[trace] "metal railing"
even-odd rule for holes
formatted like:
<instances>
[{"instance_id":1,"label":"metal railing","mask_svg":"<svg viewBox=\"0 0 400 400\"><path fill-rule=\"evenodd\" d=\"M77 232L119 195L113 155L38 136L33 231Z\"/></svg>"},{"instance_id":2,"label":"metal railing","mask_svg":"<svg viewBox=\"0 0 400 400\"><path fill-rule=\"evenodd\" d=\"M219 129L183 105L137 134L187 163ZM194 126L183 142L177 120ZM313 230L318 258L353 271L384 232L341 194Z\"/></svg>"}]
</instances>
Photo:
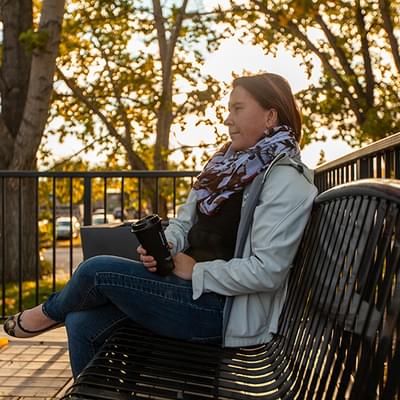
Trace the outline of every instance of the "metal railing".
<instances>
[{"instance_id":1,"label":"metal railing","mask_svg":"<svg viewBox=\"0 0 400 400\"><path fill-rule=\"evenodd\" d=\"M0 171L0 286L1 318L27 307L33 302L38 304L47 294L48 290L55 291L59 281L67 281L82 258L79 234L79 225L114 222L138 219L148 213L160 213L166 218L175 216L177 208L185 200L193 179L199 173L195 171L133 171L93 172L44 172L22 171Z\"/></svg>"},{"instance_id":2,"label":"metal railing","mask_svg":"<svg viewBox=\"0 0 400 400\"><path fill-rule=\"evenodd\" d=\"M333 161L322 164L315 169L315 183L320 192L341 184L367 178L379 178L400 179L400 132L373 143L361 149L350 153Z\"/></svg>"}]
</instances>

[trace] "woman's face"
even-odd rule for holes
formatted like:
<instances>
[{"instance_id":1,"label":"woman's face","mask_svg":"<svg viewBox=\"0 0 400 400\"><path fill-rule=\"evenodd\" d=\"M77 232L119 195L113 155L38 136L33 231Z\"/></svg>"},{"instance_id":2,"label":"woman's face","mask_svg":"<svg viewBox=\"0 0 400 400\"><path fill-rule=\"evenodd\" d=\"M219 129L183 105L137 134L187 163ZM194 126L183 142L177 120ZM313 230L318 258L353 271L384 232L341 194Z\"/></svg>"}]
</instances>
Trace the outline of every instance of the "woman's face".
<instances>
[{"instance_id":1,"label":"woman's face","mask_svg":"<svg viewBox=\"0 0 400 400\"><path fill-rule=\"evenodd\" d=\"M224 123L229 128L229 132L232 142L232 148L236 151L245 150L255 145L263 136L266 129L276 125L276 121L272 121L273 117L271 112L276 114L275 110L271 109L264 109L251 95L247 90L240 86L236 86L231 93L229 103L229 114Z\"/></svg>"}]
</instances>

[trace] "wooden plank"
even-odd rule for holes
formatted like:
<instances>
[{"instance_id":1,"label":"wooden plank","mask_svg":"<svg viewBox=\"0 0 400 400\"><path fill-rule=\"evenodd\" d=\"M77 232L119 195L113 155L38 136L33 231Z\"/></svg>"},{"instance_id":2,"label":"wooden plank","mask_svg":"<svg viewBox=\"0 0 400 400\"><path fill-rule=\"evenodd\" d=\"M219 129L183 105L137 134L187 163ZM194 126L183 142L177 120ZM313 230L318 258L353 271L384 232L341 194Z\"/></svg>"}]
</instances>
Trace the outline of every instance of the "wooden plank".
<instances>
[{"instance_id":1,"label":"wooden plank","mask_svg":"<svg viewBox=\"0 0 400 400\"><path fill-rule=\"evenodd\" d=\"M26 362L36 361L36 362L40 361L42 362L51 361L55 362L56 361L69 362L69 357L67 351L63 351L58 354L53 355L51 356L44 354L24 354L26 353L18 354L13 354L6 358L9 359L7 360ZM1 361L5 361L4 359Z\"/></svg>"},{"instance_id":2,"label":"wooden plank","mask_svg":"<svg viewBox=\"0 0 400 400\"><path fill-rule=\"evenodd\" d=\"M52 397L33 397L29 396L29 397L24 396L22 397L13 397L10 399L25 400L51 400L54 398ZM1 397L0 397L1 400L3 398Z\"/></svg>"},{"instance_id":3,"label":"wooden plank","mask_svg":"<svg viewBox=\"0 0 400 400\"><path fill-rule=\"evenodd\" d=\"M61 398L61 394L72 384L72 374L70 369L65 329L60 328L34 338L26 339L11 338L7 337L9 340L9 344L0 348L0 400L47 400Z\"/></svg>"},{"instance_id":4,"label":"wooden plank","mask_svg":"<svg viewBox=\"0 0 400 400\"><path fill-rule=\"evenodd\" d=\"M14 365L12 365L12 368L8 368L4 370L0 370L0 378L13 377L30 377L51 378L55 377L66 378L71 378L71 373L70 369L67 365L63 368L55 368L50 364L48 368L32 368L29 364L29 368L14 368Z\"/></svg>"},{"instance_id":5,"label":"wooden plank","mask_svg":"<svg viewBox=\"0 0 400 400\"><path fill-rule=\"evenodd\" d=\"M12 346L5 348L0 352L0 359L3 360L6 356L22 354L31 355L36 355L40 354L45 355L52 355L61 353L67 353L67 347L51 346Z\"/></svg>"},{"instance_id":6,"label":"wooden plank","mask_svg":"<svg viewBox=\"0 0 400 400\"><path fill-rule=\"evenodd\" d=\"M59 361L55 362L51 361L32 361L28 362L24 361L11 361L5 362L1 367L2 371L9 369L21 369L25 368L31 370L45 369L62 370L70 370L70 365L68 361L62 362L64 361Z\"/></svg>"},{"instance_id":7,"label":"wooden plank","mask_svg":"<svg viewBox=\"0 0 400 400\"><path fill-rule=\"evenodd\" d=\"M19 397L25 399L25 397L54 398L57 392L56 388L40 387L8 387L0 386L0 395L8 399L15 397Z\"/></svg>"},{"instance_id":8,"label":"wooden plank","mask_svg":"<svg viewBox=\"0 0 400 400\"><path fill-rule=\"evenodd\" d=\"M57 399L62 398L65 394L66 392L73 383L74 381L75 380L71 377L65 385L59 391L56 395L55 398Z\"/></svg>"},{"instance_id":9,"label":"wooden plank","mask_svg":"<svg viewBox=\"0 0 400 400\"><path fill-rule=\"evenodd\" d=\"M5 387L20 387L24 386L33 387L39 387L54 388L58 389L65 383L66 379L64 378L53 377L53 378L38 377L32 376L34 377L29 377L25 378L21 377L6 377L0 379L0 386L1 390Z\"/></svg>"},{"instance_id":10,"label":"wooden plank","mask_svg":"<svg viewBox=\"0 0 400 400\"><path fill-rule=\"evenodd\" d=\"M52 400L55 398L53 397L45 397L41 396L37 397L25 396L3 396L0 395L0 400Z\"/></svg>"}]
</instances>

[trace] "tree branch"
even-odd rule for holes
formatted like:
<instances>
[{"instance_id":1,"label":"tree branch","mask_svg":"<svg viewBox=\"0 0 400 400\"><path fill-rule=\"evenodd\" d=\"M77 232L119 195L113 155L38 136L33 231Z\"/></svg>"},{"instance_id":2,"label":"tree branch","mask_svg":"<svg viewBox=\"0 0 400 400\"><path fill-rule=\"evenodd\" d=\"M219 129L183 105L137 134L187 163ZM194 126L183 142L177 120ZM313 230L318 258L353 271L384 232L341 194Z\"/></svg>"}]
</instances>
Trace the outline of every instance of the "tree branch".
<instances>
[{"instance_id":1,"label":"tree branch","mask_svg":"<svg viewBox=\"0 0 400 400\"><path fill-rule=\"evenodd\" d=\"M65 76L61 70L57 66L57 71L67 85L78 99L81 101L101 119L107 128L110 134L119 142L123 145L127 153L128 159L132 169L144 170L148 169L146 164L133 150L131 143L131 138L129 135L129 140L120 135L114 127L108 120L106 116L102 113L100 109L84 95L81 89L70 79Z\"/></svg>"},{"instance_id":2,"label":"tree branch","mask_svg":"<svg viewBox=\"0 0 400 400\"><path fill-rule=\"evenodd\" d=\"M109 133L113 136L118 140L122 142L124 140L114 127L108 120L107 118L95 104L88 99L78 85L77 85L70 79L66 77L60 68L56 67L57 72L73 93L76 97L99 117L108 129Z\"/></svg>"},{"instance_id":3,"label":"tree branch","mask_svg":"<svg viewBox=\"0 0 400 400\"><path fill-rule=\"evenodd\" d=\"M51 171L69 161L75 157L89 149L95 144L99 142L101 142L105 139L107 139L108 133L107 134L96 139L91 142L76 152L69 156L65 157L56 163L45 172L47 172Z\"/></svg>"},{"instance_id":4,"label":"tree branch","mask_svg":"<svg viewBox=\"0 0 400 400\"><path fill-rule=\"evenodd\" d=\"M169 45L170 49L174 49L176 45L181 29L185 14L187 5L188 4L188 0L183 0L182 4L179 10L174 28L171 34L170 42ZM172 60L172 53L170 56Z\"/></svg>"},{"instance_id":5,"label":"tree branch","mask_svg":"<svg viewBox=\"0 0 400 400\"><path fill-rule=\"evenodd\" d=\"M189 0L183 0L183 1L178 13L175 25L168 43L168 48L165 69L165 85L169 85L171 78L172 63L174 52L179 35L181 30L184 17L188 1Z\"/></svg>"},{"instance_id":6,"label":"tree branch","mask_svg":"<svg viewBox=\"0 0 400 400\"><path fill-rule=\"evenodd\" d=\"M351 67L342 48L338 43L336 38L327 25L320 14L317 14L315 17L316 22L319 24L340 63L345 73L350 77L354 77L353 83L356 94L359 99L365 99L365 94L363 89L358 81L357 76L353 69Z\"/></svg>"},{"instance_id":7,"label":"tree branch","mask_svg":"<svg viewBox=\"0 0 400 400\"><path fill-rule=\"evenodd\" d=\"M108 72L111 83L115 96L117 102L117 106L118 110L121 115L124 124L125 130L125 136L126 142L124 142L130 149L132 146L130 121L128 119L125 108L122 102L121 97L121 89L119 84L115 82L112 71L110 67L108 57L104 52L101 47L100 49L102 56L106 63L106 68Z\"/></svg>"},{"instance_id":8,"label":"tree branch","mask_svg":"<svg viewBox=\"0 0 400 400\"><path fill-rule=\"evenodd\" d=\"M358 29L361 39L361 49L364 61L365 74L366 82L366 98L368 106L372 107L374 103L374 90L375 82L372 67L372 63L369 50L369 46L363 11L361 7L360 0L356 0L356 21Z\"/></svg>"},{"instance_id":9,"label":"tree branch","mask_svg":"<svg viewBox=\"0 0 400 400\"><path fill-rule=\"evenodd\" d=\"M284 29L299 39L303 41L310 50L319 57L326 71L333 77L340 88L342 89L344 97L348 100L351 108L355 115L357 120L360 125L364 122L364 117L361 112L360 107L357 101L350 92L347 85L337 71L330 63L326 54L321 52L302 31L301 32L297 25L291 21L288 21L288 25ZM277 27L282 27L279 23L277 14L268 8L262 1L254 0L254 2L264 14L270 17L276 23Z\"/></svg>"},{"instance_id":10,"label":"tree branch","mask_svg":"<svg viewBox=\"0 0 400 400\"><path fill-rule=\"evenodd\" d=\"M400 60L399 45L394 33L393 23L390 14L390 3L386 0L379 0L379 7L383 21L383 25L385 30L388 35L393 58L397 69L400 74Z\"/></svg>"},{"instance_id":11,"label":"tree branch","mask_svg":"<svg viewBox=\"0 0 400 400\"><path fill-rule=\"evenodd\" d=\"M164 64L167 57L168 47L165 30L164 21L161 5L159 0L153 0L153 11L155 22L156 27L159 46L160 54L161 61L164 68Z\"/></svg>"}]
</instances>

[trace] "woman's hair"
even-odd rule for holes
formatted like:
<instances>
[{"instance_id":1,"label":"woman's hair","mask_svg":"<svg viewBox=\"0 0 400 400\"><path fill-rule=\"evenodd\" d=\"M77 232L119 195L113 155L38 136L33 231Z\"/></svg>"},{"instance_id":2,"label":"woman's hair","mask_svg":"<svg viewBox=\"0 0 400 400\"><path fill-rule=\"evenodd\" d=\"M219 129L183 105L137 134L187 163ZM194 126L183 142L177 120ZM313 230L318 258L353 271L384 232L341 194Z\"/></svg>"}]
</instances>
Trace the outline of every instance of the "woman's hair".
<instances>
[{"instance_id":1,"label":"woman's hair","mask_svg":"<svg viewBox=\"0 0 400 400\"><path fill-rule=\"evenodd\" d=\"M287 125L293 129L297 141L300 142L301 136L301 116L300 111L287 80L279 75L271 73L264 73L257 75L240 77L233 80L233 88L240 86L247 90L263 108L268 109L273 108L277 110L279 123Z\"/></svg>"}]
</instances>

